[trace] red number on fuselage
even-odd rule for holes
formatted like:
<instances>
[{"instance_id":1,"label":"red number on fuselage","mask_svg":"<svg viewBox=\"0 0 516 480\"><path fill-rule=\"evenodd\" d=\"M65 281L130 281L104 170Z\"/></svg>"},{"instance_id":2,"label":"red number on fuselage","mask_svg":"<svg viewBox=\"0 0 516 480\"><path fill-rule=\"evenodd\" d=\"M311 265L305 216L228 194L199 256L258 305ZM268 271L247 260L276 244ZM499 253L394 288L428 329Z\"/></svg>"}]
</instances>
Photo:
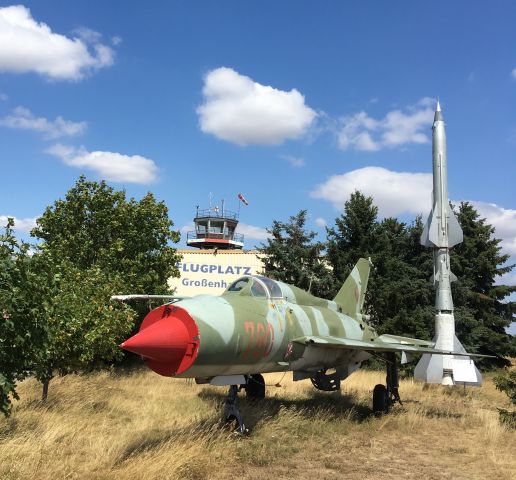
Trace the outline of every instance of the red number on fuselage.
<instances>
[{"instance_id":1,"label":"red number on fuselage","mask_svg":"<svg viewBox=\"0 0 516 480\"><path fill-rule=\"evenodd\" d=\"M244 322L244 327L247 338L247 345L242 353L242 357L250 355L256 359L268 356L272 349L274 337L274 330L271 324L264 325L263 323L258 323L247 321L249 322Z\"/></svg>"}]
</instances>

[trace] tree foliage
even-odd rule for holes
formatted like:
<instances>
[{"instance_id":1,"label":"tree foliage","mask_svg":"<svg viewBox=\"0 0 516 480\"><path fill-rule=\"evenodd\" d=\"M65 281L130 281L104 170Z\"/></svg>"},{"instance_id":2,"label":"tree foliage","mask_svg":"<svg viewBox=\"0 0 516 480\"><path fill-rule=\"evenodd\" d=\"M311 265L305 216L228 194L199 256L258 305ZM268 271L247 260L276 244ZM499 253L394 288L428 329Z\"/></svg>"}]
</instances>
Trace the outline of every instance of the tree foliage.
<instances>
[{"instance_id":1,"label":"tree foliage","mask_svg":"<svg viewBox=\"0 0 516 480\"><path fill-rule=\"evenodd\" d=\"M435 290L428 280L433 270L433 262L430 250L419 244L424 225L419 217L409 226L391 217L378 222L372 197L365 197L359 192L355 192L345 204L344 212L336 221L336 227L328 229L328 252L332 265L342 281L351 267L361 255L369 254L375 266L366 303L372 320L381 333L391 333L428 339L432 337L434 326L434 308ZM464 233L464 241L451 252L451 268L458 278L452 285L455 306L456 333L468 351L480 353L495 353L501 355L512 355L516 354L514 338L507 334L506 330L513 318L513 303L505 301L508 295L516 290L515 286L496 285L497 280L503 275L511 271L514 266L505 264L510 257L501 253L500 240L495 238L494 228L486 223L470 203L460 203L457 216ZM481 360L484 365L495 364L502 365L503 361Z\"/></svg>"},{"instance_id":2,"label":"tree foliage","mask_svg":"<svg viewBox=\"0 0 516 480\"><path fill-rule=\"evenodd\" d=\"M419 241L421 219L417 218L412 226L408 226L394 218L378 219L378 209L374 204L373 199L356 190L345 203L343 212L335 221L335 226L327 229L327 242L328 260L333 269L335 277L334 291L338 290L360 257L371 258L373 266L366 295L366 311L370 315L372 324L382 333L386 332L428 339L429 333L428 324L433 315L428 306L431 293L431 287L419 268L423 263Z\"/></svg>"},{"instance_id":3,"label":"tree foliage","mask_svg":"<svg viewBox=\"0 0 516 480\"><path fill-rule=\"evenodd\" d=\"M366 297L366 312L370 315L372 324L382 333L389 333L431 340L434 332L434 312L435 291L430 279L433 269L432 251L419 243L424 223L419 215L410 225L393 218L380 219L373 199L356 190L345 203L343 212L327 230L326 251L320 242L316 242L314 232L305 232L306 211L301 212L286 223L275 221L269 231L272 236L263 252L270 256L265 260L266 272L281 280L306 288L306 264L317 257L318 264L331 267L332 275L321 295L329 299L337 292L360 257L371 258L373 265ZM516 290L515 286L498 285L499 277L511 271L513 266L505 264L510 256L501 253L500 240L495 238L495 232L469 203L461 203L457 215L464 232L464 242L456 247L451 254L452 270L459 280L452 284L455 305L456 331L466 349L474 353L493 353L510 356L516 353L514 338L505 332L513 317L513 303L506 301L508 295ZM481 360L482 365L503 364L503 361ZM313 252L307 245L317 246Z\"/></svg>"},{"instance_id":4,"label":"tree foliage","mask_svg":"<svg viewBox=\"0 0 516 480\"><path fill-rule=\"evenodd\" d=\"M10 411L12 397L17 398L16 387L16 382L21 380L34 371L35 366L38 362L46 332L46 326L41 316L41 298L45 295L47 288L47 279L43 278L35 272L34 263L31 257L28 244L17 240L13 233L14 220L10 218L6 227L0 237L0 411L6 414Z\"/></svg>"},{"instance_id":5,"label":"tree foliage","mask_svg":"<svg viewBox=\"0 0 516 480\"><path fill-rule=\"evenodd\" d=\"M325 263L323 255L324 243L314 241L316 232L305 229L307 214L306 210L302 210L290 218L288 222L282 222L274 220L271 228L267 230L271 237L267 239L267 243L262 245L259 251L264 254L263 261L266 274L270 277L299 287L308 290L315 295L326 297L332 289L331 273Z\"/></svg>"},{"instance_id":6,"label":"tree foliage","mask_svg":"<svg viewBox=\"0 0 516 480\"><path fill-rule=\"evenodd\" d=\"M496 283L501 276L511 271L514 265L506 265L509 255L501 253L500 239L494 238L495 230L478 213L469 202L461 202L457 216L464 233L464 241L455 247L451 257L451 268L459 280L452 285L457 321L456 327L458 336L471 351L483 353L496 353L510 355L516 354L515 340L505 333L512 320L514 303L504 301L507 296L516 291L516 286L500 285Z\"/></svg>"},{"instance_id":7,"label":"tree foliage","mask_svg":"<svg viewBox=\"0 0 516 480\"><path fill-rule=\"evenodd\" d=\"M123 287L133 290L161 293L167 291L167 278L180 276L175 264L180 260L175 250L170 244L179 242L179 233L171 229L173 223L168 217L168 210L164 202L157 202L152 193L148 193L138 202L134 198L126 199L125 191L116 191L104 182L92 182L81 176L73 188L68 191L64 199L58 200L47 208L30 234L42 241L41 249L52 253L53 257L66 260L79 269L84 270L94 266L105 273L117 273L124 281Z\"/></svg>"},{"instance_id":8,"label":"tree foliage","mask_svg":"<svg viewBox=\"0 0 516 480\"><path fill-rule=\"evenodd\" d=\"M513 405L516 405L516 370L511 370L505 375L499 375L494 378L494 382L497 389L506 393ZM516 428L516 410L509 411L505 409L499 409L500 419L502 423L512 428Z\"/></svg>"},{"instance_id":9,"label":"tree foliage","mask_svg":"<svg viewBox=\"0 0 516 480\"><path fill-rule=\"evenodd\" d=\"M167 208L163 202L157 202L150 192L139 201L127 199L124 191L116 191L104 182L91 182L81 176L74 187L67 192L64 200L60 199L46 209L31 234L41 240L36 256L52 271L52 287L44 313L46 318L47 332L44 353L40 358L37 376L46 386L55 373L63 374L90 370L120 357L121 352L117 345L134 329L134 319L147 313L144 305L137 306L137 311L110 302L110 296L117 293L137 292L164 293L168 291L167 281L170 277L179 275L176 265L179 259L175 249L170 244L179 240L179 233L172 230Z\"/></svg>"}]
</instances>

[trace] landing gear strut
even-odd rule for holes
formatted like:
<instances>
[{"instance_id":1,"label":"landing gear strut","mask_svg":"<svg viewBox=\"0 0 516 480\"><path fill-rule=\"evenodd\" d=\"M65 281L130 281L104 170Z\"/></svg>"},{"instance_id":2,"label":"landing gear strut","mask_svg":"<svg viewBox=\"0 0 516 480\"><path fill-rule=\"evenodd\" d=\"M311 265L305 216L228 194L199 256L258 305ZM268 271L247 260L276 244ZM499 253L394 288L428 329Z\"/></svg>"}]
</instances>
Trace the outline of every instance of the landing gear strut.
<instances>
[{"instance_id":1,"label":"landing gear strut","mask_svg":"<svg viewBox=\"0 0 516 480\"><path fill-rule=\"evenodd\" d=\"M255 374L246 376L246 384L241 386L235 385L231 385L226 399L224 415L224 420L226 424L236 423L235 433L246 434L248 430L245 425L240 411L237 406L237 397L240 390L245 389L248 398L253 400L265 398L265 382L263 376L260 374Z\"/></svg>"},{"instance_id":2,"label":"landing gear strut","mask_svg":"<svg viewBox=\"0 0 516 480\"><path fill-rule=\"evenodd\" d=\"M373 394L373 410L375 414L388 413L392 405L396 402L398 402L403 405L398 392L399 385L398 368L396 356L395 352L388 352L386 355L386 365L387 373L386 380L387 386L379 384L374 387Z\"/></svg>"},{"instance_id":3,"label":"landing gear strut","mask_svg":"<svg viewBox=\"0 0 516 480\"><path fill-rule=\"evenodd\" d=\"M226 399L224 415L224 419L226 424L230 424L236 421L236 427L235 432L240 434L244 434L248 431L244 424L242 416L237 406L237 399L238 393L241 387L237 385L231 385L229 389L228 395Z\"/></svg>"}]
</instances>

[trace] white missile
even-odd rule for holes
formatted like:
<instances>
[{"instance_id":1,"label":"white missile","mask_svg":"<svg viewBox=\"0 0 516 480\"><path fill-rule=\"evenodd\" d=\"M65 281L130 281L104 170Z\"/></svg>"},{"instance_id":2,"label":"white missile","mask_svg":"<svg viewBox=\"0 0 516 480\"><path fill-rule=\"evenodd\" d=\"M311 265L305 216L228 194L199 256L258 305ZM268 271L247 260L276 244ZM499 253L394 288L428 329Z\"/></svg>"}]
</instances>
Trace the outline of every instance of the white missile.
<instances>
[{"instance_id":1,"label":"white missile","mask_svg":"<svg viewBox=\"0 0 516 480\"><path fill-rule=\"evenodd\" d=\"M434 270L432 279L436 290L435 311L435 348L446 350L466 352L455 334L455 328L454 309L451 290L451 282L457 280L450 268L450 248L463 241L463 233L455 215L450 206L448 195L446 141L444 121L439 102L437 103L432 131L433 191L432 209L421 237L421 245L433 248ZM418 363L414 372L414 377L427 383L440 383L444 385L482 385L482 377L470 357L447 357L440 355L424 354Z\"/></svg>"}]
</instances>

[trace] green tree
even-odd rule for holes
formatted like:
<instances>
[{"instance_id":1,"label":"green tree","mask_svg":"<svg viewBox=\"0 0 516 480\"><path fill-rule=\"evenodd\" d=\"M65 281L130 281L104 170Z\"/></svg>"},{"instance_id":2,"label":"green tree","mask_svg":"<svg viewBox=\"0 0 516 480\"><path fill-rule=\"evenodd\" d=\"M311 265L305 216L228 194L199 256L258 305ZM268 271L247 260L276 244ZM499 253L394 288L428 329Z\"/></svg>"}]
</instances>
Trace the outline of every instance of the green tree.
<instances>
[{"instance_id":1,"label":"green tree","mask_svg":"<svg viewBox=\"0 0 516 480\"><path fill-rule=\"evenodd\" d=\"M369 258L377 251L376 240L378 208L373 203L372 197L367 197L358 191L354 191L349 200L345 202L343 214L335 220L335 226L327 229L327 259L332 268L335 279L334 293L336 293L353 268L360 257Z\"/></svg>"},{"instance_id":2,"label":"green tree","mask_svg":"<svg viewBox=\"0 0 516 480\"><path fill-rule=\"evenodd\" d=\"M421 307L429 289L426 281L420 278L417 267L409 263L407 259L414 249L414 241L412 231L403 223L394 218L387 218L379 223L378 216L378 209L374 204L373 199L356 190L345 203L343 213L335 221L335 226L327 229L327 242L328 259L335 276L335 291L339 289L360 257L371 258L373 267L366 296L366 311L370 316L370 322L382 332L396 333L406 335L421 335L426 332L426 312Z\"/></svg>"},{"instance_id":3,"label":"green tree","mask_svg":"<svg viewBox=\"0 0 516 480\"><path fill-rule=\"evenodd\" d=\"M496 387L499 390L506 393L513 405L516 405L516 370L510 370L506 375L502 375L498 376L493 379ZM499 409L500 418L501 422L507 425L512 428L516 428L516 411L509 411L505 409Z\"/></svg>"},{"instance_id":4,"label":"green tree","mask_svg":"<svg viewBox=\"0 0 516 480\"><path fill-rule=\"evenodd\" d=\"M13 232L14 221L10 218L3 232L0 236L0 411L7 415L10 411L12 398L18 398L16 391L16 383L34 371L34 367L38 360L46 333L45 324L41 317L40 300L47 290L47 280L35 273L34 262L31 257L28 244L17 240Z\"/></svg>"},{"instance_id":5,"label":"green tree","mask_svg":"<svg viewBox=\"0 0 516 480\"><path fill-rule=\"evenodd\" d=\"M272 227L266 231L272 236L267 239L267 243L261 245L260 252L264 254L263 261L265 272L270 277L310 291L314 296L327 297L332 289L332 276L324 260L323 254L324 244L320 242L314 241L317 233L306 229L307 210L301 210L298 214L291 216L288 222L273 220Z\"/></svg>"},{"instance_id":6,"label":"green tree","mask_svg":"<svg viewBox=\"0 0 516 480\"><path fill-rule=\"evenodd\" d=\"M423 230L423 224L420 216L409 226L393 218L388 218L378 222L377 211L372 198L355 191L345 204L344 212L336 221L335 227L328 229L328 258L338 282L337 288L346 277L358 258L370 256L374 265L366 298L366 309L371 317L371 322L382 333L390 333L428 339L432 337L434 329L434 307L435 291L429 279L433 268L432 251L420 244L420 237ZM457 335L469 351L507 355L515 355L514 339L504 331L513 319L514 303L504 301L510 293L516 291L514 286L495 285L498 277L511 271L513 266L505 264L509 257L501 253L500 240L494 237L494 231L470 204L464 202L460 205L458 217L464 232L464 242L456 247L451 255L452 270L460 280L452 284L454 298ZM484 365L490 364L484 360Z\"/></svg>"},{"instance_id":7,"label":"green tree","mask_svg":"<svg viewBox=\"0 0 516 480\"><path fill-rule=\"evenodd\" d=\"M148 192L139 202L132 198L127 201L125 191L116 191L104 182L92 182L81 176L73 187L67 193L64 200L57 200L53 205L48 207L37 221L37 226L32 230L31 235L41 240L41 250L51 252L53 258L67 260L73 265L82 270L95 266L105 273L112 272L120 275L124 280L124 288L131 290L158 293L168 292L167 278L180 276L176 264L181 258L170 244L179 242L179 233L171 229L173 223L168 216L168 210L164 202L157 202L152 194Z\"/></svg>"},{"instance_id":8,"label":"green tree","mask_svg":"<svg viewBox=\"0 0 516 480\"><path fill-rule=\"evenodd\" d=\"M501 252L500 239L495 238L495 229L484 220L469 202L461 202L457 216L464 234L464 241L455 247L451 255L451 268L459 280L452 284L454 302L456 309L456 334L471 352L494 353L501 355L516 355L516 347L514 338L506 333L506 329L513 321L514 303L505 301L510 294L516 291L516 286L496 285L496 280L513 269L515 265L507 265L508 255Z\"/></svg>"},{"instance_id":9,"label":"green tree","mask_svg":"<svg viewBox=\"0 0 516 480\"><path fill-rule=\"evenodd\" d=\"M36 376L43 384L43 399L47 398L49 383L56 373L63 375L71 373L88 372L102 367L107 363L121 358L123 354L118 345L130 332L134 325L135 311L123 304L110 302L110 296L123 287L123 278L107 274L95 266L88 269L80 269L65 260L51 264L53 275L52 287L42 309L45 315L46 335L43 349L38 357ZM39 258L40 263L48 262L48 253L42 253Z\"/></svg>"},{"instance_id":10,"label":"green tree","mask_svg":"<svg viewBox=\"0 0 516 480\"><path fill-rule=\"evenodd\" d=\"M134 326L134 318L141 319L146 312L146 305L135 305L136 316L125 307L113 306L109 301L110 296L117 293L137 292L150 293L168 293L168 278L179 275L176 265L180 257L171 245L179 240L179 233L171 229L173 225L164 202L157 202L150 192L137 202L134 198L127 199L124 191L116 191L104 182L91 182L82 175L65 196L46 209L30 234L41 240L37 254L53 271L53 289L45 312L48 329L45 354L41 359L38 377L44 384L44 397L48 388L48 383L55 373L64 374L92 369L120 356L117 345Z\"/></svg>"},{"instance_id":11,"label":"green tree","mask_svg":"<svg viewBox=\"0 0 516 480\"><path fill-rule=\"evenodd\" d=\"M421 219L418 217L412 225L408 226L393 218L384 219L378 226L376 238L377 251L373 256L373 261L377 266L375 270L373 284L374 290L371 294L371 302L374 317L380 333L389 333L425 339L430 339L434 321L433 306L434 292L428 278L432 269L432 262L423 260L425 254L430 259L429 251L423 252L419 242L422 229Z\"/></svg>"}]
</instances>

